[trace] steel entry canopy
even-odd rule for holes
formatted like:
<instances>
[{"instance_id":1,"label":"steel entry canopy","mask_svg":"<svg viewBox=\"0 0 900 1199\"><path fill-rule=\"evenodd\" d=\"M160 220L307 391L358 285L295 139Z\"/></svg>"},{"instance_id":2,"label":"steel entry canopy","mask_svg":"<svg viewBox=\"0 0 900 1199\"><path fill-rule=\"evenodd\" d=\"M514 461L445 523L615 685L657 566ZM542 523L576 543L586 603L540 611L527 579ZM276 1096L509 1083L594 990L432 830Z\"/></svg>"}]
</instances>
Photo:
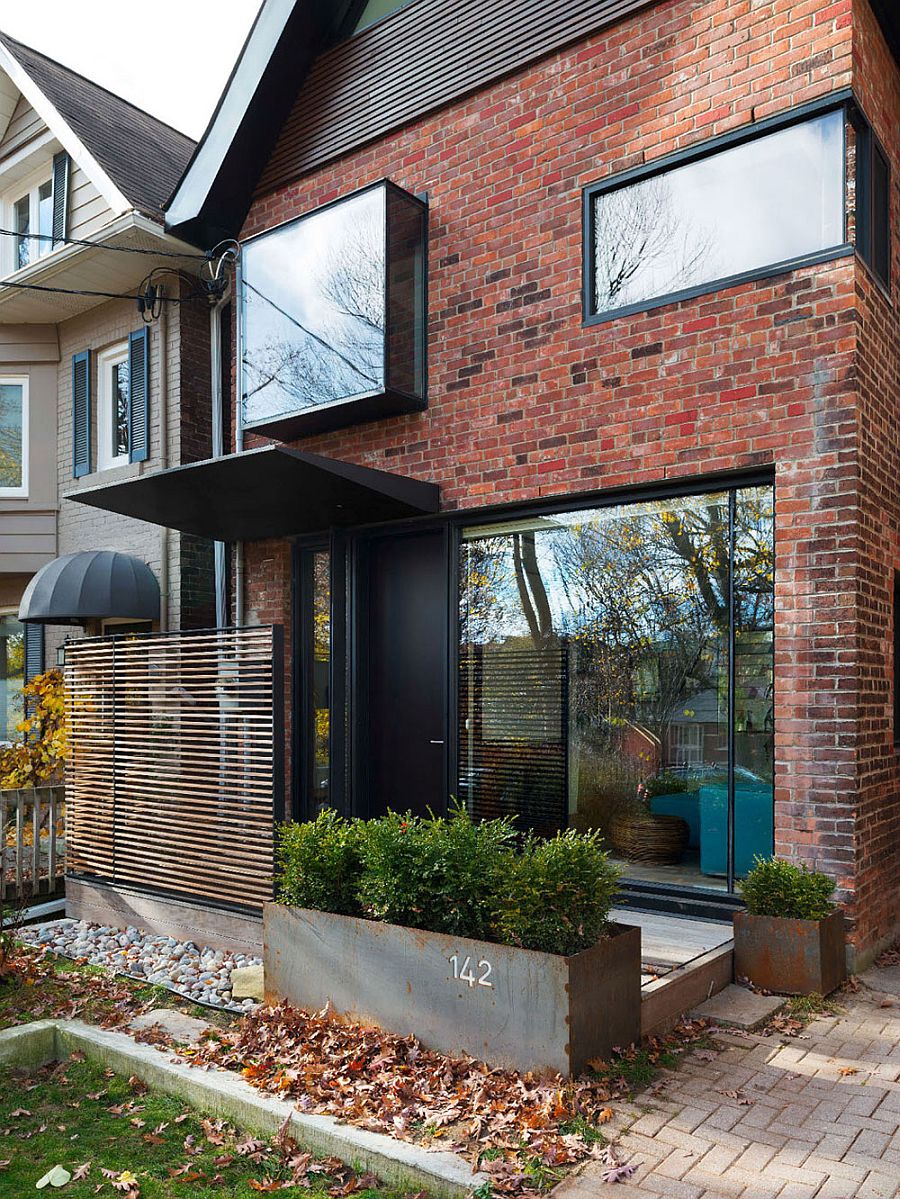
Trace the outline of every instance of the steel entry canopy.
<instances>
[{"instance_id":1,"label":"steel entry canopy","mask_svg":"<svg viewBox=\"0 0 900 1199\"><path fill-rule=\"evenodd\" d=\"M269 446L172 468L119 483L98 486L69 495L68 499L187 533L222 541L257 540L319 532L335 527L378 523L438 512L439 488L434 484L277 445Z\"/></svg>"}]
</instances>

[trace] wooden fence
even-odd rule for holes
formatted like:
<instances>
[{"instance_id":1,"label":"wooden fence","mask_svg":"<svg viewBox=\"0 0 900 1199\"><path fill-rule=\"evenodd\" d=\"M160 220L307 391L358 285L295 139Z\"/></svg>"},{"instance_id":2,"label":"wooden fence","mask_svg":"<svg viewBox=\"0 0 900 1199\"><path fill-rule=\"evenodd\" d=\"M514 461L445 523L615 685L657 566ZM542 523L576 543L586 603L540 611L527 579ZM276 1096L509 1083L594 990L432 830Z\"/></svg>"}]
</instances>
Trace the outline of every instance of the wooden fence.
<instances>
[{"instance_id":1,"label":"wooden fence","mask_svg":"<svg viewBox=\"0 0 900 1199\"><path fill-rule=\"evenodd\" d=\"M274 823L281 816L283 785L283 657L280 627L265 627L88 639L67 645L65 675L71 747L67 778L69 828L68 869L72 875L257 910L272 895Z\"/></svg>"},{"instance_id":2,"label":"wooden fence","mask_svg":"<svg viewBox=\"0 0 900 1199\"><path fill-rule=\"evenodd\" d=\"M0 904L17 906L49 897L62 888L65 846L65 804L64 789L59 785L46 787L0 790Z\"/></svg>"}]
</instances>

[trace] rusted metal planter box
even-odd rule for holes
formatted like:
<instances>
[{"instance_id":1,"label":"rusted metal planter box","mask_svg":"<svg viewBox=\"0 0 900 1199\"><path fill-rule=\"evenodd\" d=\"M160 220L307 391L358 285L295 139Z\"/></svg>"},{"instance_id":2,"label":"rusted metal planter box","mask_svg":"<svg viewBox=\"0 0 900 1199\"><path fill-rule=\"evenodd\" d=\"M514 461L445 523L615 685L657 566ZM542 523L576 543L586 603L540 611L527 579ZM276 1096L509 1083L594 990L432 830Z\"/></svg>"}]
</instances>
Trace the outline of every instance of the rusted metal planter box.
<instances>
[{"instance_id":1,"label":"rusted metal planter box","mask_svg":"<svg viewBox=\"0 0 900 1199\"><path fill-rule=\"evenodd\" d=\"M751 915L745 912L735 912L734 917L734 975L748 978L755 985L777 993L827 995L838 987L846 976L846 954L843 912L837 910L826 918L816 921Z\"/></svg>"},{"instance_id":2,"label":"rusted metal planter box","mask_svg":"<svg viewBox=\"0 0 900 1199\"><path fill-rule=\"evenodd\" d=\"M269 904L264 908L264 952L266 1000L287 1000L306 1009L322 1009L328 1002L336 1014L419 1038L425 1046L451 1054L467 1053L494 1066L571 1075L581 1072L591 1059L608 1057L613 1047L638 1042L641 1034L640 928L612 924L611 936L578 955L564 957L317 911Z\"/></svg>"}]
</instances>

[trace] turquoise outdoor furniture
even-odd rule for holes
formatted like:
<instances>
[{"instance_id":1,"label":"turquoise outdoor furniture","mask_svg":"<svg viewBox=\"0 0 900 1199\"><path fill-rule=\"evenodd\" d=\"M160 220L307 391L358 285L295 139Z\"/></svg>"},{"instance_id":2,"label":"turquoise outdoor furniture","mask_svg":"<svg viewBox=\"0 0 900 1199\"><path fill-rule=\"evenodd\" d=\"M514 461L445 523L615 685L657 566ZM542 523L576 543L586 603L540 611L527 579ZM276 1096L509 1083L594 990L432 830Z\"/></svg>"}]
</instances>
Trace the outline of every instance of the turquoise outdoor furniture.
<instances>
[{"instance_id":1,"label":"turquoise outdoor furniture","mask_svg":"<svg viewBox=\"0 0 900 1199\"><path fill-rule=\"evenodd\" d=\"M735 784L735 874L739 877L746 875L752 867L757 856L770 857L773 851L773 787L763 782L752 782L738 779ZM700 867L702 874L727 875L727 787L725 783L702 784L699 791L700 852Z\"/></svg>"},{"instance_id":2,"label":"turquoise outdoor furniture","mask_svg":"<svg viewBox=\"0 0 900 1199\"><path fill-rule=\"evenodd\" d=\"M686 792L675 792L655 796L650 799L650 809L653 814L678 816L686 822L689 828L688 848L697 848L700 844L700 818L698 792L695 790Z\"/></svg>"}]
</instances>

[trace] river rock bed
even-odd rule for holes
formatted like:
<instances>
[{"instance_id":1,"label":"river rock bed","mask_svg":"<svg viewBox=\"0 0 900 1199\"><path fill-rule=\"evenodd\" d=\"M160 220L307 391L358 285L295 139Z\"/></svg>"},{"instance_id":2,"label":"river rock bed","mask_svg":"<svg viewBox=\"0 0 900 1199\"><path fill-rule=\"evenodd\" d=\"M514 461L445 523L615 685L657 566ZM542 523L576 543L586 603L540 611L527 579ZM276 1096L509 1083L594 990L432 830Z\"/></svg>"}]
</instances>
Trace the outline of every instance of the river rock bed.
<instances>
[{"instance_id":1,"label":"river rock bed","mask_svg":"<svg viewBox=\"0 0 900 1199\"><path fill-rule=\"evenodd\" d=\"M233 1001L230 976L233 969L261 964L261 958L146 933L135 927L122 929L79 921L65 921L21 928L18 936L26 944L167 988L191 1001L230 1011L243 1012L258 1006L253 999Z\"/></svg>"}]
</instances>

